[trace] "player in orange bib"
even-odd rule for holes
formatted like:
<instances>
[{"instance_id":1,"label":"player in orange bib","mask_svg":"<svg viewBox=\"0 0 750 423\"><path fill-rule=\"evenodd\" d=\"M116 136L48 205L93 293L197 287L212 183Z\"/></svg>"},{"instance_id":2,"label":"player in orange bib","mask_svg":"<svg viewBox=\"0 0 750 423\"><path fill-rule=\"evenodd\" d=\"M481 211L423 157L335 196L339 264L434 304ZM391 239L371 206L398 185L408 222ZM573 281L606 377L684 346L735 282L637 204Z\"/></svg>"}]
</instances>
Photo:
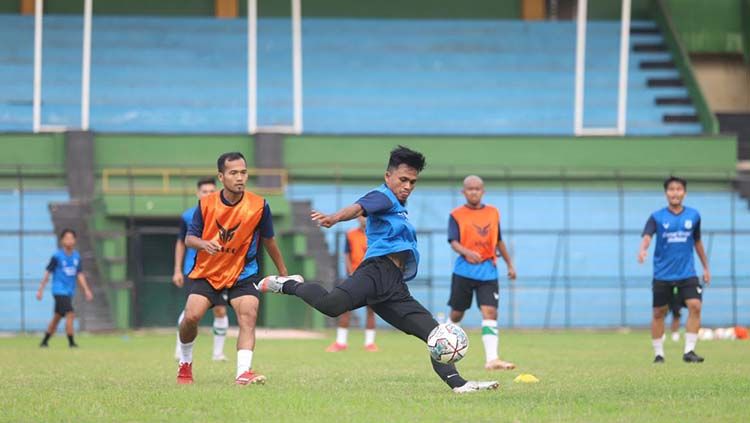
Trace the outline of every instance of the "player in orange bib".
<instances>
[{"instance_id":1,"label":"player in orange bib","mask_svg":"<svg viewBox=\"0 0 750 423\"><path fill-rule=\"evenodd\" d=\"M452 211L449 220L448 240L452 248L459 256L456 260L452 277L451 295L448 304L451 308L450 320L457 325L464 316L464 312L471 306L472 296L475 292L482 317L482 338L486 358L485 369L490 370L508 370L516 367L513 363L500 360L498 356L498 345L497 312L499 296L499 289L496 256L501 255L506 264L508 277L512 281L516 279L516 273L512 260L502 239L500 228L500 214L497 208L482 203L484 188L482 178L472 175L464 178L463 193L466 199L466 203Z\"/></svg>"},{"instance_id":2,"label":"player in orange bib","mask_svg":"<svg viewBox=\"0 0 750 423\"><path fill-rule=\"evenodd\" d=\"M255 283L260 280L257 256L261 242L281 274L287 274L287 270L275 240L270 208L264 198L245 190L248 174L245 158L240 152L221 154L217 162L218 177L225 188L200 199L185 238L185 247L197 249L197 253L193 267L188 276L194 281L185 308L184 317L180 326L180 359L177 382L183 384L192 383L192 353L199 321L210 308L221 303L224 291L237 317L239 328L239 335L237 343L237 370L235 382L240 385L264 383L265 377L252 371L252 359L255 342L255 327L259 303L258 292Z\"/></svg>"},{"instance_id":3,"label":"player in orange bib","mask_svg":"<svg viewBox=\"0 0 750 423\"><path fill-rule=\"evenodd\" d=\"M358 217L359 226L346 232L345 261L347 276L351 276L364 259L367 250L366 218L363 216ZM348 330L350 322L351 311L347 311L339 317L336 339L326 350L328 352L339 352L348 349ZM367 309L364 349L370 352L377 352L378 348L375 342L375 314L371 307L367 305Z\"/></svg>"}]
</instances>

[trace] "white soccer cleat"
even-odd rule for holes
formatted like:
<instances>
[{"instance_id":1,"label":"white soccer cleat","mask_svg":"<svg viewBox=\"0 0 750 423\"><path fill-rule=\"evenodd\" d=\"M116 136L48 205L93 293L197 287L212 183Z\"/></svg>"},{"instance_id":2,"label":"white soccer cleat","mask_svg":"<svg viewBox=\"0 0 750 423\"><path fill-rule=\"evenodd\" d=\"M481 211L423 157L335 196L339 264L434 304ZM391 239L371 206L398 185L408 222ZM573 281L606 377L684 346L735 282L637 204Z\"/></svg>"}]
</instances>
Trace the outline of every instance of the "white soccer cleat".
<instances>
[{"instance_id":1,"label":"white soccer cleat","mask_svg":"<svg viewBox=\"0 0 750 423\"><path fill-rule=\"evenodd\" d=\"M275 275L269 275L264 278L256 285L257 289L261 292L267 292L280 293L282 289L284 283L289 280L293 280L299 283L304 283L304 278L300 275L281 276Z\"/></svg>"},{"instance_id":2,"label":"white soccer cleat","mask_svg":"<svg viewBox=\"0 0 750 423\"><path fill-rule=\"evenodd\" d=\"M499 383L496 381L467 381L464 385L459 387L453 388L453 392L460 394L480 391L487 390L494 390L499 387Z\"/></svg>"}]
</instances>

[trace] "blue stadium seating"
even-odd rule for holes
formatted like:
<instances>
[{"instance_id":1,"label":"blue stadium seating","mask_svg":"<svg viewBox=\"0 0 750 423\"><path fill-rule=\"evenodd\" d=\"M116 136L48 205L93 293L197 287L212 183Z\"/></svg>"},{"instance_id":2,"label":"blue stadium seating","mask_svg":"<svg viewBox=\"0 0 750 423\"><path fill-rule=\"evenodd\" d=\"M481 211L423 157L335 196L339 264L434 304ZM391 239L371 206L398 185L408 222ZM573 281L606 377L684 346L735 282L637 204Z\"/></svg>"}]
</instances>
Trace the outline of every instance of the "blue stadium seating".
<instances>
[{"instance_id":1,"label":"blue stadium seating","mask_svg":"<svg viewBox=\"0 0 750 423\"><path fill-rule=\"evenodd\" d=\"M651 212L665 205L662 192L628 190L624 198L624 229L629 232L621 242L615 234L571 235L566 242L554 233L565 228L565 209L564 192L560 189L528 189L514 188L512 194L502 188L490 188L485 201L500 207L506 242L513 255L519 276L511 295L506 280L501 279L501 324L506 325L512 320L517 327L538 327L544 324L548 305L551 326L614 327L624 321L629 325L644 326L650 321L650 262L640 266L635 260L640 240L639 233ZM454 255L447 243L447 216L452 208L463 203L463 197L458 191L447 188L420 187L409 200L410 219L420 231L435 231L419 239L421 255L420 279L432 279L433 290L414 282L411 291L435 314L445 314ZM731 229L731 211L734 206L736 229L750 228L750 214L745 201L730 193L691 190L685 203L700 210L703 220L702 229L714 279L713 285L705 290L704 323L708 326L723 325L732 321L732 306L730 238L727 234L711 234L712 231L727 231ZM570 229L619 230L619 200L616 189L586 190L578 189L568 192ZM314 208L327 212L355 201L369 186L343 186L338 194L328 186L295 184L289 186L288 195L293 199L310 199ZM741 257L750 257L750 235L737 235L735 257L739 321L750 321L750 263ZM337 235L339 251L343 255L343 233L350 225L326 233L330 248L335 252ZM467 314L466 326L477 326L481 320L477 308L472 308ZM569 314L566 319L566 284L570 285ZM620 256L625 257L622 281L618 278ZM569 257L569 282L565 277L565 256ZM532 234L528 230L549 230L548 234ZM516 306L510 309L509 295L515 296ZM621 282L625 287L623 304L619 289ZM558 241L562 241L559 257L555 255Z\"/></svg>"},{"instance_id":2,"label":"blue stadium seating","mask_svg":"<svg viewBox=\"0 0 750 423\"><path fill-rule=\"evenodd\" d=\"M306 133L411 134L572 134L573 116L575 23L569 22L397 20L371 20L306 18L303 23L304 73L304 129ZM246 54L245 21L199 18L111 17L95 16L93 26L91 125L97 131L204 133L240 133L246 131ZM81 20L79 16L45 16L44 37L43 124L77 126L80 122ZM0 49L0 131L29 131L31 127L33 18L0 14L0 39L6 41ZM259 21L259 124L264 125L291 124L292 111L289 20L268 18ZM649 77L678 77L677 70L641 70L638 65L641 60L669 59L670 53L632 52L630 66L627 134L634 135L698 134L702 132L698 123L669 124L661 122L664 113L694 114L693 106L656 106L654 99L660 96L687 96L686 88L648 88L646 82ZM590 22L587 48L585 126L615 126L616 100L619 34L619 22ZM631 43L663 40L660 35L634 34Z\"/></svg>"},{"instance_id":3,"label":"blue stadium seating","mask_svg":"<svg viewBox=\"0 0 750 423\"><path fill-rule=\"evenodd\" d=\"M49 285L41 302L35 298L39 282L51 255L57 247L56 239L48 207L49 202L67 201L69 197L66 190L41 190L39 191L25 191L22 198L17 191L0 191L0 216L3 216L3 229L7 231L22 231L25 235L21 238L17 235L0 234L0 331L17 331L23 326L26 330L44 330L51 316L54 304ZM23 207L23 222L20 221L20 211Z\"/></svg>"}]
</instances>

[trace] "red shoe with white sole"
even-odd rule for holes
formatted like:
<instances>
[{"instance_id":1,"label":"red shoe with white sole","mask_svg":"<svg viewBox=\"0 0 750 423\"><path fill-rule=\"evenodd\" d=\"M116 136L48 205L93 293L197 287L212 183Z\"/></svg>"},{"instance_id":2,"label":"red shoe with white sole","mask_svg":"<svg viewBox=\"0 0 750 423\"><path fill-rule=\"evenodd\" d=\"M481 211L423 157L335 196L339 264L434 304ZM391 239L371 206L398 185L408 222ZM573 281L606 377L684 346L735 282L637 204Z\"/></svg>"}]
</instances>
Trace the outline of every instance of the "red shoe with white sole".
<instances>
[{"instance_id":1,"label":"red shoe with white sole","mask_svg":"<svg viewBox=\"0 0 750 423\"><path fill-rule=\"evenodd\" d=\"M259 374L255 374L252 370L248 370L243 373L237 377L235 383L239 385L264 384L266 380L265 376Z\"/></svg>"},{"instance_id":2,"label":"red shoe with white sole","mask_svg":"<svg viewBox=\"0 0 750 423\"><path fill-rule=\"evenodd\" d=\"M193 384L192 367L192 363L180 363L179 366L177 378L177 384Z\"/></svg>"}]
</instances>

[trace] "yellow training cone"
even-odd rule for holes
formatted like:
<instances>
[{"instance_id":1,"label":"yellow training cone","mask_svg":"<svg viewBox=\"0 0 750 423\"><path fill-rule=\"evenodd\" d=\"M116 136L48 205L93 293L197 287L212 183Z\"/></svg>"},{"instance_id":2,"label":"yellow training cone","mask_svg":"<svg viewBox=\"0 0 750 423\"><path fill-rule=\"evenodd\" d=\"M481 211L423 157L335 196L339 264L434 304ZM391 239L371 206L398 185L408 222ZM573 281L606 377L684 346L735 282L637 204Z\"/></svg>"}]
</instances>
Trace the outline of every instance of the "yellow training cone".
<instances>
[{"instance_id":1,"label":"yellow training cone","mask_svg":"<svg viewBox=\"0 0 750 423\"><path fill-rule=\"evenodd\" d=\"M533 375L531 374L519 374L514 380L514 382L519 383L538 383L539 381L540 380Z\"/></svg>"}]
</instances>

